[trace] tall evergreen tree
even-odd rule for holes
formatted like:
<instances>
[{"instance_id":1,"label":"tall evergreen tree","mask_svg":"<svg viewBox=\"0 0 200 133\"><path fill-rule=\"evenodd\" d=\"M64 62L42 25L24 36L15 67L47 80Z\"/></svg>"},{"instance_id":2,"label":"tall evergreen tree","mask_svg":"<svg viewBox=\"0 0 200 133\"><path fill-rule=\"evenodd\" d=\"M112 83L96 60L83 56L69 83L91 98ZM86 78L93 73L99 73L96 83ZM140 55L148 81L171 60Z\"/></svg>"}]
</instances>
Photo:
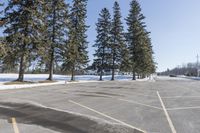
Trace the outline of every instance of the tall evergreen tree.
<instances>
[{"instance_id":1,"label":"tall evergreen tree","mask_svg":"<svg viewBox=\"0 0 200 133\"><path fill-rule=\"evenodd\" d=\"M2 16L1 16L3 12L3 8L1 11L0 9L0 27L2 27L4 23L3 19L2 21ZM3 7L4 4L0 2L0 8Z\"/></svg>"},{"instance_id":2,"label":"tall evergreen tree","mask_svg":"<svg viewBox=\"0 0 200 133\"><path fill-rule=\"evenodd\" d=\"M97 32L97 36L96 43L92 46L96 48L94 56L98 59L95 59L101 62L100 65L100 80L102 80L103 72L103 71L107 65L109 60L110 60L111 50L110 51L111 39L111 16L108 9L107 8L103 8L100 14L100 18L98 20L97 25L96 23L97 29L96 27Z\"/></svg>"},{"instance_id":3,"label":"tall evergreen tree","mask_svg":"<svg viewBox=\"0 0 200 133\"><path fill-rule=\"evenodd\" d=\"M17 81L21 81L20 82L24 81L24 75L28 58L29 58L32 52L36 51L37 48L42 36L40 36L43 28L43 14L42 10L44 6L43 3L45 2L42 0L19 0L15 1L12 0L8 1L8 5L5 10L5 16L6 20L4 33L6 34L6 40L7 44L11 50L12 51L11 55L8 56L13 58L13 62L19 62L19 75Z\"/></svg>"},{"instance_id":4,"label":"tall evergreen tree","mask_svg":"<svg viewBox=\"0 0 200 133\"><path fill-rule=\"evenodd\" d=\"M55 62L58 57L59 59L60 53L60 52L65 42L66 37L66 33L68 22L68 7L69 7L65 2L65 0L48 0L47 3L48 7L49 7L46 18L47 20L47 26L48 24L47 33L48 43L49 48L47 48L48 56L48 63L47 61L49 74L48 80L53 80L53 74Z\"/></svg>"},{"instance_id":5,"label":"tall evergreen tree","mask_svg":"<svg viewBox=\"0 0 200 133\"><path fill-rule=\"evenodd\" d=\"M3 5L3 3L0 3L0 7L4 6ZM0 14L4 11L0 10Z\"/></svg>"},{"instance_id":6,"label":"tall evergreen tree","mask_svg":"<svg viewBox=\"0 0 200 133\"><path fill-rule=\"evenodd\" d=\"M69 34L69 40L67 41L64 56L64 60L63 67L68 67L71 71L71 80L74 81L75 79L75 71L78 69L80 69L85 66L88 62L88 55L87 49L88 45L86 32L88 27L86 24L87 12L86 8L87 6L87 0L73 0L73 6L72 6L70 14L69 29L68 36Z\"/></svg>"},{"instance_id":7,"label":"tall evergreen tree","mask_svg":"<svg viewBox=\"0 0 200 133\"><path fill-rule=\"evenodd\" d=\"M122 50L122 54L121 52L122 58L121 59L120 70L121 72L125 72L128 73L132 71L131 68L131 63L130 59L129 61L130 57L128 46L126 42L125 45L125 46Z\"/></svg>"},{"instance_id":8,"label":"tall evergreen tree","mask_svg":"<svg viewBox=\"0 0 200 133\"><path fill-rule=\"evenodd\" d=\"M114 80L115 70L115 69L119 68L120 64L121 64L122 58L123 50L125 50L125 40L123 31L123 27L121 19L121 15L120 8L118 2L115 2L114 5L113 9L114 11L114 16L112 21L111 36L111 43L110 48L111 48L112 64L111 62L112 70L112 76L111 80Z\"/></svg>"},{"instance_id":9,"label":"tall evergreen tree","mask_svg":"<svg viewBox=\"0 0 200 133\"><path fill-rule=\"evenodd\" d=\"M153 54L151 45L149 41L149 38L148 33L145 28L146 26L143 20L145 19L145 18L141 12L141 8L137 0L133 0L130 5L131 7L129 14L126 20L127 22L128 28L127 39L129 51L129 58L133 75L133 80L137 79L136 78L135 74L137 73L138 75L143 76L148 73L148 69L154 66L152 55Z\"/></svg>"},{"instance_id":10,"label":"tall evergreen tree","mask_svg":"<svg viewBox=\"0 0 200 133\"><path fill-rule=\"evenodd\" d=\"M0 60L5 53L5 47L3 42L3 38L0 38ZM4 11L0 10L0 28L3 24L3 19L2 21L1 16L3 12ZM0 3L0 9L3 5L3 3Z\"/></svg>"},{"instance_id":11,"label":"tall evergreen tree","mask_svg":"<svg viewBox=\"0 0 200 133\"><path fill-rule=\"evenodd\" d=\"M140 62L141 68L140 73L141 73L143 77L147 75L147 76L155 72L155 64L153 56L154 52L153 51L151 40L149 36L149 34L147 31L145 35L144 33L143 46L142 44L143 50L143 52L141 58L142 61Z\"/></svg>"},{"instance_id":12,"label":"tall evergreen tree","mask_svg":"<svg viewBox=\"0 0 200 133\"><path fill-rule=\"evenodd\" d=\"M0 37L0 62L4 56L5 58L6 50L4 39L3 37Z\"/></svg>"},{"instance_id":13,"label":"tall evergreen tree","mask_svg":"<svg viewBox=\"0 0 200 133\"><path fill-rule=\"evenodd\" d=\"M147 75L149 71L148 69L150 68L150 62L149 62L151 58L150 57L149 45L147 41L147 37L148 33L144 32L142 32L144 33L140 35L140 42L138 44L138 49L137 53L138 55L138 59L136 59L137 63L137 68L136 66L137 70L136 71L139 77L140 78L144 78L146 74Z\"/></svg>"},{"instance_id":14,"label":"tall evergreen tree","mask_svg":"<svg viewBox=\"0 0 200 133\"><path fill-rule=\"evenodd\" d=\"M143 14L141 12L141 8L137 0L132 0L130 4L131 8L129 12L129 14L126 20L127 22L128 28L128 32L126 37L127 37L129 52L130 56L129 58L131 65L131 70L133 74L133 80L137 79L136 78L136 74L138 67L139 57L141 50L140 52L141 35L143 31L143 27L141 27L141 24L144 18Z\"/></svg>"}]
</instances>

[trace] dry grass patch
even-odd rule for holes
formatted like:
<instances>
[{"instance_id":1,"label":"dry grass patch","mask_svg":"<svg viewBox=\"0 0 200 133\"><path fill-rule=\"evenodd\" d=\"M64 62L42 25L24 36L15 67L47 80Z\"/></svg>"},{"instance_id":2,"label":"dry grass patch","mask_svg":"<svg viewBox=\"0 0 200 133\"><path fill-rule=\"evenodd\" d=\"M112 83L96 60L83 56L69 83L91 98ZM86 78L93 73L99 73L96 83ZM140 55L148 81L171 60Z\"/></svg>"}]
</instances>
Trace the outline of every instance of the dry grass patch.
<instances>
[{"instance_id":1,"label":"dry grass patch","mask_svg":"<svg viewBox=\"0 0 200 133\"><path fill-rule=\"evenodd\" d=\"M38 81L38 83L55 83L59 81L51 80L53 81L49 80L45 80L43 81Z\"/></svg>"},{"instance_id":2,"label":"dry grass patch","mask_svg":"<svg viewBox=\"0 0 200 133\"><path fill-rule=\"evenodd\" d=\"M30 84L34 84L36 82L26 81L21 82L17 81L10 81L12 82L7 82L3 84L6 85L19 85Z\"/></svg>"},{"instance_id":3,"label":"dry grass patch","mask_svg":"<svg viewBox=\"0 0 200 133\"><path fill-rule=\"evenodd\" d=\"M74 81L71 80L66 82L76 83L80 82L78 80L74 80Z\"/></svg>"}]
</instances>

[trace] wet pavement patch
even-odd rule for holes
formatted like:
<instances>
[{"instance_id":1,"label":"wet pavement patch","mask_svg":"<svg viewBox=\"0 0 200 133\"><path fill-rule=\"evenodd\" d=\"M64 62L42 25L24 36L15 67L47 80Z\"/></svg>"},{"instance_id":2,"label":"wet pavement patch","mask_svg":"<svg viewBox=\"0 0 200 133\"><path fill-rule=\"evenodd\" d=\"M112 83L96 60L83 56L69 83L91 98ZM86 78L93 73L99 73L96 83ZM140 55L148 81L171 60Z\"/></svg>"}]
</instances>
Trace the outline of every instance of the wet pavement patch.
<instances>
[{"instance_id":1,"label":"wet pavement patch","mask_svg":"<svg viewBox=\"0 0 200 133\"><path fill-rule=\"evenodd\" d=\"M25 103L16 103L4 102L0 102L0 119L4 119L9 120L12 116L16 118L18 123L32 125L36 125L41 126L45 128L63 133L141 133L141 132L123 125L111 123L97 118L87 116L76 114L69 112L64 112L52 109L39 106L33 104Z\"/></svg>"},{"instance_id":2,"label":"wet pavement patch","mask_svg":"<svg viewBox=\"0 0 200 133\"><path fill-rule=\"evenodd\" d=\"M121 94L107 93L107 92L88 92L88 91L74 91L75 92L83 93L83 94L81 94L81 95L88 95L88 94L92 96L93 93L93 96L96 96L97 97L97 96L101 96L102 95L102 97L106 97L106 96L120 96L120 97L124 97L124 95L121 95ZM79 95L80 95L80 94ZM96 95L95 95L96 94Z\"/></svg>"},{"instance_id":3,"label":"wet pavement patch","mask_svg":"<svg viewBox=\"0 0 200 133\"><path fill-rule=\"evenodd\" d=\"M102 88L111 89L122 89L122 87L104 87Z\"/></svg>"},{"instance_id":4,"label":"wet pavement patch","mask_svg":"<svg viewBox=\"0 0 200 133\"><path fill-rule=\"evenodd\" d=\"M93 97L99 97L110 98L107 96L102 96L98 95L86 94L77 94L80 96Z\"/></svg>"},{"instance_id":5,"label":"wet pavement patch","mask_svg":"<svg viewBox=\"0 0 200 133\"><path fill-rule=\"evenodd\" d=\"M111 93L99 92L94 92L94 93L103 95L114 96L123 96L125 95L115 94Z\"/></svg>"}]
</instances>

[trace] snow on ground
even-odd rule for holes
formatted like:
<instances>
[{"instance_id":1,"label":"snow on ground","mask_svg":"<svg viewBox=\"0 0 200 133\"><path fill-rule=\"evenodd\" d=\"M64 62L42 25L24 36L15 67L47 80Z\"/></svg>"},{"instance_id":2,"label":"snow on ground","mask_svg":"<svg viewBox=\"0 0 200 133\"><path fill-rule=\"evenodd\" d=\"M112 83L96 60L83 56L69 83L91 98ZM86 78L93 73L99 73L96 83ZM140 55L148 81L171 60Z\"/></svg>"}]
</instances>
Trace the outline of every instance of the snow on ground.
<instances>
[{"instance_id":1,"label":"snow on ground","mask_svg":"<svg viewBox=\"0 0 200 133\"><path fill-rule=\"evenodd\" d=\"M47 79L48 78L48 74L26 74L24 75L25 81L33 81L31 82L43 81ZM7 82L16 80L18 76L18 74L0 74L0 82ZM99 76L91 75L79 75L74 78L78 81L84 81L99 80ZM69 81L71 78L71 76L61 75L53 75L53 79L57 81L67 81L65 80ZM132 78L131 76L125 75L116 75L116 80L128 80ZM103 76L103 80L110 80L111 78L111 76Z\"/></svg>"},{"instance_id":2,"label":"snow on ground","mask_svg":"<svg viewBox=\"0 0 200 133\"><path fill-rule=\"evenodd\" d=\"M158 76L157 79L160 80L190 80L185 78L180 77L176 77L164 76Z\"/></svg>"},{"instance_id":3,"label":"snow on ground","mask_svg":"<svg viewBox=\"0 0 200 133\"><path fill-rule=\"evenodd\" d=\"M182 81L189 80L200 80L200 77L189 77L181 75L176 76L178 77L163 76L160 76L156 77L156 79L161 80L184 80Z\"/></svg>"},{"instance_id":4,"label":"snow on ground","mask_svg":"<svg viewBox=\"0 0 200 133\"><path fill-rule=\"evenodd\" d=\"M200 80L200 77L190 77L182 75L180 76L179 77L187 79L196 80Z\"/></svg>"},{"instance_id":5,"label":"snow on ground","mask_svg":"<svg viewBox=\"0 0 200 133\"><path fill-rule=\"evenodd\" d=\"M68 81L70 81L71 77L72 76L60 75L54 75L54 80L58 81L59 82L51 83L36 83L39 81L43 81L47 79L48 78L48 74L25 74L24 79L25 77L25 81L37 82L33 84L14 85L4 85L4 83L16 80L18 76L18 74L0 74L0 90L10 89L25 88L41 86L53 85L60 84L65 84L67 80ZM83 83L88 82L97 82L99 80L99 76L91 75L80 75L75 77L75 79L79 82ZM126 80L131 80L132 78L132 76L128 75L116 75L115 78L117 80L121 80L119 81ZM109 81L111 78L110 74L109 76L103 76L103 80L105 81ZM141 79L137 81L145 81L149 79L147 79ZM68 82L67 83L70 83Z\"/></svg>"}]
</instances>

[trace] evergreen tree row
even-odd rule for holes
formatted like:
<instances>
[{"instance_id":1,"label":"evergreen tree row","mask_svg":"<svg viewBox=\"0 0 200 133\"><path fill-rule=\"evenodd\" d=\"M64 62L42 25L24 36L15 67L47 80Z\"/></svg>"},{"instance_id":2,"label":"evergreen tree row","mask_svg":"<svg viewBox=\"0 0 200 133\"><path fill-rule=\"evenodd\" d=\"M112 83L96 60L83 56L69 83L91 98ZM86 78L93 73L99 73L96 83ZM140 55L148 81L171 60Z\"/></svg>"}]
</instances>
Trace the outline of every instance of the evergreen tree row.
<instances>
[{"instance_id":1,"label":"evergreen tree row","mask_svg":"<svg viewBox=\"0 0 200 133\"><path fill-rule=\"evenodd\" d=\"M49 74L48 80L53 80L53 75L57 67L60 66L60 70L63 72L71 73L71 81L75 80L75 76L76 72L84 69L89 61L87 48L88 48L87 34L86 33L89 26L86 25L87 12L86 8L87 4L87 0L73 0L71 6L63 0L9 0L7 6L4 11L0 11L0 26L3 27L5 37L0 39L0 63L3 64L3 69L11 69L15 68L19 73L17 81L24 82L24 72L37 61L37 67L42 68ZM137 0L132 0L130 6L128 17L125 19L128 27L127 31L125 32L123 27L121 11L118 2L114 2L113 13L113 17L111 17L109 10L105 8L101 11L100 16L96 24L97 36L94 46L96 50L94 55L95 57L94 64L98 67L100 78L102 81L104 73L109 68L112 72L112 76L111 80L115 80L115 76L116 70L133 74L133 80L135 80L136 76L143 77L147 76L155 72L155 63L153 57L153 53L151 41L149 33L146 28L143 15L141 12L141 8ZM1 2L0 6L4 6Z\"/></svg>"},{"instance_id":2,"label":"evergreen tree row","mask_svg":"<svg viewBox=\"0 0 200 133\"><path fill-rule=\"evenodd\" d=\"M100 17L96 25L97 35L96 43L93 45L96 49L94 56L96 57L94 62L96 63L99 69L100 73L100 81L102 78L103 72L107 69L112 69L112 76L111 80L114 80L115 70L118 69L125 72L132 72L134 81L136 79L136 75L141 78L149 75L155 72L155 63L153 57L153 52L152 47L151 40L149 36L149 32L146 30L146 26L144 20L145 18L141 12L141 8L137 0L132 0L130 4L130 8L129 13L127 18L125 19L128 27L127 32L124 32L122 23L121 18L120 8L118 2L114 2L113 13L113 18L112 20L108 9L105 8L101 10Z\"/></svg>"},{"instance_id":3,"label":"evergreen tree row","mask_svg":"<svg viewBox=\"0 0 200 133\"><path fill-rule=\"evenodd\" d=\"M88 26L85 25L86 13L86 8L87 0L73 0L73 4L71 8L65 2L65 0L9 0L7 6L4 11L4 17L0 20L5 28L4 33L6 36L4 40L5 45L10 49L7 52L7 56L1 59L5 67L10 67L8 66L14 67L19 64L19 75L17 81L23 82L25 70L30 66L32 62L37 61L39 62L41 67L44 66L47 70L49 74L48 80L53 80L53 75L55 63L62 63L64 59L63 69L70 69L72 74L72 80L74 80L74 71L80 67L84 66L88 61L87 51L86 51L88 43L86 39L87 38L86 33ZM5 55L2 51L2 49L0 54ZM1 42L1 49L3 48Z\"/></svg>"}]
</instances>

